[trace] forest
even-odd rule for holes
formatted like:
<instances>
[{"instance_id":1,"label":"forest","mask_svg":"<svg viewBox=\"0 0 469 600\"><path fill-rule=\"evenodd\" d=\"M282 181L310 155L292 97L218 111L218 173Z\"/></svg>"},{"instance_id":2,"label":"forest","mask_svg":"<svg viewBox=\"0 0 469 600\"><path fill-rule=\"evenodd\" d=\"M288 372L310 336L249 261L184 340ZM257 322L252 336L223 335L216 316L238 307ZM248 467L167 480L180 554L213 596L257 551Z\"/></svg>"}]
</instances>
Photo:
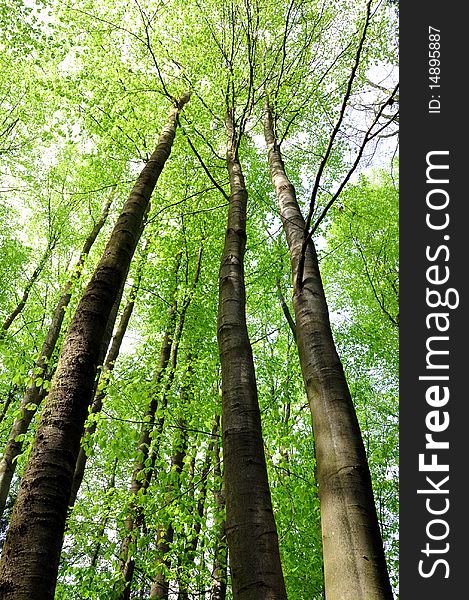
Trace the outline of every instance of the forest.
<instances>
[{"instance_id":1,"label":"forest","mask_svg":"<svg viewBox=\"0 0 469 600\"><path fill-rule=\"evenodd\" d=\"M399 330L398 195L398 4L390 0L75 0L0 0L0 599L5 600L149 600L390 600L398 597L398 334Z\"/></svg>"}]
</instances>

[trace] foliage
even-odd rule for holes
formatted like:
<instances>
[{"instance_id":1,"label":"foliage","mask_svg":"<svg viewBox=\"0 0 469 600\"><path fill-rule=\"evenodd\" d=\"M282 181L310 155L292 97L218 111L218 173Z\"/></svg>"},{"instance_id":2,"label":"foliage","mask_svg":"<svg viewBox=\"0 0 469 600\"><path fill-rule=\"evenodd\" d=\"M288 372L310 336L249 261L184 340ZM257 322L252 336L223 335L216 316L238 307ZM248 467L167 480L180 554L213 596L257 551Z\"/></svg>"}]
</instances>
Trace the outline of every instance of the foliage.
<instances>
[{"instance_id":1,"label":"foliage","mask_svg":"<svg viewBox=\"0 0 469 600\"><path fill-rule=\"evenodd\" d=\"M155 569L157 528L171 523L175 532L168 575L174 591L180 577L189 577L191 598L212 585L211 572L222 519L215 499L222 483L216 473L210 432L220 411L220 373L216 334L218 271L225 229L227 184L224 117L227 105L234 108L237 127L245 133L238 146L249 192L246 264L247 316L256 369L266 455L288 595L295 600L323 598L320 520L315 474L314 444L294 339L281 308L278 285L289 303L291 289L287 250L270 181L262 132L262 110L267 95L279 116L276 125L289 174L296 186L301 206L307 215L312 187L340 110L363 21L365 3L296 1L286 4L272 1L144 2L93 0L67 3L14 1L11 8L0 3L0 313L2 320L15 308L48 243L52 250L20 314L0 340L0 442L5 444L60 294L113 186L117 189L110 217L86 261L83 276L75 283L62 334L50 365L52 373L66 328L131 185L150 154L174 98L190 88L193 95L183 114L172 154L155 191L138 255L149 238L150 246L132 318L106 392L103 410L89 419L97 422L96 434L83 442L89 458L79 497L68 520L55 598L110 598L118 576L118 556L130 504L129 486L141 424L151 393L161 400L165 384L169 387L163 432L153 438L154 472L148 491L137 498L145 517L141 533L135 540L136 573L132 587L134 599L146 597ZM345 188L320 230L321 264L340 353L345 364L365 438L383 534L396 589L397 551L397 193L390 164ZM395 66L395 15L388 6L376 3L365 51L337 140L329 157L317 199L317 210L324 208L353 161L358 142L374 113L362 100L371 94L376 103L383 102L382 89L369 85L369 75L378 65ZM172 382L167 371L158 389L152 387L170 302L175 254L182 250L182 264L177 276L178 309L193 281L198 250L202 249L202 270L186 316ZM179 479L170 470L170 460L182 421L188 434L187 452ZM187 556L187 540L198 518L202 524L194 560ZM138 273L136 255L124 290L121 310ZM32 426L17 465L20 478L34 433ZM190 403L181 401L188 371L190 375ZM197 504L206 485L203 517L197 517ZM211 461L207 477L201 479L207 455ZM17 478L10 492L10 508L19 483Z\"/></svg>"}]
</instances>

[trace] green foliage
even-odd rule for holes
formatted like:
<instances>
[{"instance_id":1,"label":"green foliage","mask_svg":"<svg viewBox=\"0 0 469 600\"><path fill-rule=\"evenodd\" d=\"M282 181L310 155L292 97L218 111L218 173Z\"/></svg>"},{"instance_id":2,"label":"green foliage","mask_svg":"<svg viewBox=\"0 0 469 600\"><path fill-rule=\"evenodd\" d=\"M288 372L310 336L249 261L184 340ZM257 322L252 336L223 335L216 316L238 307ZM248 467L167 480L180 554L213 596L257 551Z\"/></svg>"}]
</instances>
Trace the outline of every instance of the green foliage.
<instances>
[{"instance_id":1,"label":"green foliage","mask_svg":"<svg viewBox=\"0 0 469 600\"><path fill-rule=\"evenodd\" d=\"M88 459L83 485L67 524L56 595L56 599L111 599L119 578L118 556L133 504L143 507L144 523L132 543L136 565L132 598L145 598L156 569L158 526L171 524L175 531L167 574L174 589L179 579L189 581L190 598L209 588L222 519L216 500L220 490L210 432L221 407L217 328L218 272L226 224L227 192L225 110L233 107L237 127L245 130L238 149L249 193L245 270L248 326L254 355L268 469L288 595L293 600L323 599L320 517L315 476L314 439L294 340L279 302L279 286L289 306L291 291L290 263L267 167L267 156L262 133L262 110L267 94L278 115L276 127L287 167L306 215L314 179L338 117L363 23L364 2L276 2L136 2L88 0L70 4L14 1L0 4L0 312L2 320L15 308L47 244L54 245L22 311L0 341L0 442L5 445L61 292L74 270L83 243L98 217L113 185L117 194L107 222L74 284L59 342L45 374L40 372L34 384L47 392L67 326L133 182L150 155L174 99L190 88L193 94L180 119L175 145L154 194L144 233L124 290L121 310L138 275L137 266L146 238L150 243L132 318L114 369L99 386L105 393L103 411L88 418L97 425L95 434L82 440ZM397 570L397 190L390 174L376 171L347 187L331 210L320 235L321 261L338 346L346 368L365 438L388 558L394 577ZM317 212L324 208L353 161L356 145L382 91L369 83L370 72L383 63L390 72L396 62L394 17L386 7L377 7L341 131L326 166L318 196ZM168 369L157 387L153 383L174 286L179 312L193 283L199 249L203 248L200 279L192 294L182 333L173 381ZM155 420L165 418L161 435L153 431L149 457L137 452L137 443L151 397L159 399ZM144 458L144 466L138 478L153 474L148 490L132 496L128 488L136 461ZM187 434L187 450L180 476L169 465L182 430ZM39 410L18 461L18 476L23 471ZM197 524L201 526L194 558L188 554L188 542ZM7 518L19 484L15 479L6 514ZM182 251L179 273L174 277L174 257ZM202 518L197 505L205 493ZM210 459L208 474L203 478L207 455Z\"/></svg>"}]
</instances>

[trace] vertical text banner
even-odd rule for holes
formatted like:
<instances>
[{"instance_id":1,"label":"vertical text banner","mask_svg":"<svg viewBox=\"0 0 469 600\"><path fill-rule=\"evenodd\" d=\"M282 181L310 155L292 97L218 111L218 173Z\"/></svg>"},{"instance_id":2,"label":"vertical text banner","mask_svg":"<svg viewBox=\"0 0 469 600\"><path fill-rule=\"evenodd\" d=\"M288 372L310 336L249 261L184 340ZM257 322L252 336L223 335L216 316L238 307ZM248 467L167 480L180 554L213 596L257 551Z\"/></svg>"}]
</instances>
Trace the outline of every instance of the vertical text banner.
<instances>
[{"instance_id":1,"label":"vertical text banner","mask_svg":"<svg viewBox=\"0 0 469 600\"><path fill-rule=\"evenodd\" d=\"M404 2L400 8L401 52L400 143L401 149L400 246L401 300L400 317L401 328L400 349L401 381L400 428L400 468L401 474L400 509L400 600L421 597L430 600L460 598L467 576L467 545L469 541L469 521L466 517L469 489L469 392L464 380L469 373L469 353L466 339L469 334L467 297L469 230L468 226L469 186L469 113L465 97L467 64L467 22L463 14L464 4L429 1L422 3Z\"/></svg>"}]
</instances>

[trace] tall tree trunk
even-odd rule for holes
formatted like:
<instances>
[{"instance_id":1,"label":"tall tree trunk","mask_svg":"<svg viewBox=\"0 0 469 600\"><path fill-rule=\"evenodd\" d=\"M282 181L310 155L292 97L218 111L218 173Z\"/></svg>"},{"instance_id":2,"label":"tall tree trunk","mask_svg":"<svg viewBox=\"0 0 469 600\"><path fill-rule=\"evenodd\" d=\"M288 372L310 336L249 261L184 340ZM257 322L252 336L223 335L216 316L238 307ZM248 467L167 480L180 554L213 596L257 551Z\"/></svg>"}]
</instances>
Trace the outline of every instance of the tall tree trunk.
<instances>
[{"instance_id":1,"label":"tall tree trunk","mask_svg":"<svg viewBox=\"0 0 469 600\"><path fill-rule=\"evenodd\" d=\"M219 419L217 419L212 428L211 435L211 440L207 449L200 477L200 489L197 501L196 511L196 515L190 531L188 532L181 565L181 572L179 578L179 587L178 600L189 600L189 588L188 584L191 580L191 571L195 564L195 559L204 516L208 477L213 460L215 441L216 436L218 436ZM182 428L185 423L181 423Z\"/></svg>"},{"instance_id":2,"label":"tall tree trunk","mask_svg":"<svg viewBox=\"0 0 469 600\"><path fill-rule=\"evenodd\" d=\"M227 518L227 537L230 556L234 600L284 600L286 595L279 553L278 540L272 506L265 459L252 351L248 335L245 310L244 257L246 238L246 219L247 191L237 152L232 112L228 111L226 121L229 140L226 157L230 183L230 197L227 228L219 278L218 341L222 373L223 439L224 471Z\"/></svg>"},{"instance_id":3,"label":"tall tree trunk","mask_svg":"<svg viewBox=\"0 0 469 600\"><path fill-rule=\"evenodd\" d=\"M164 127L155 150L139 176L118 220L102 257L79 303L67 334L46 407L39 424L35 440L14 509L0 564L0 593L4 600L21 600L37 596L46 600L53 598L64 529L72 482L82 434L92 396L102 342L109 316L122 283L125 279L137 244L142 222L154 188L170 152L176 131L179 111L189 99L186 94L171 111L168 122Z\"/></svg>"},{"instance_id":4,"label":"tall tree trunk","mask_svg":"<svg viewBox=\"0 0 469 600\"><path fill-rule=\"evenodd\" d=\"M37 409L45 395L42 383L50 377L48 371L50 362L59 338L65 315L65 311L70 302L74 285L81 275L85 261L99 233L106 222L115 193L115 188L113 188L100 217L85 241L77 263L63 289L55 309L38 358L34 366L30 382L23 397L20 407L21 415L14 420L7 443L0 461L0 516L3 514L12 479L16 469L17 462L16 458L21 454L23 447L23 437L26 433Z\"/></svg>"},{"instance_id":5,"label":"tall tree trunk","mask_svg":"<svg viewBox=\"0 0 469 600\"><path fill-rule=\"evenodd\" d=\"M136 277L129 295L127 303L122 313L106 357L95 391L91 407L91 413L96 414L100 412L102 408L104 399L106 395L109 378L119 355L121 346L134 308L141 281L143 267L146 260L148 249L148 242L147 240L137 271ZM74 506L85 472L87 460L87 455L82 445L81 445L78 456L74 474L69 504L70 509ZM83 438L91 438L95 432L97 427L97 423L94 419L85 429Z\"/></svg>"},{"instance_id":6,"label":"tall tree trunk","mask_svg":"<svg viewBox=\"0 0 469 600\"><path fill-rule=\"evenodd\" d=\"M227 574L228 556L228 549L226 539L225 500L223 481L221 469L220 450L220 445L218 439L215 443L215 466L214 473L215 479L219 481L219 487L215 492L215 503L217 511L217 515L220 520L216 542L214 559L212 573L212 584L210 592L210 600L225 600L226 596L228 572Z\"/></svg>"},{"instance_id":7,"label":"tall tree trunk","mask_svg":"<svg viewBox=\"0 0 469 600\"><path fill-rule=\"evenodd\" d=\"M0 331L0 340L4 337L6 332L24 308L34 285L44 268L48 260L57 240L50 241L37 266L28 281L24 289L23 294L17 305L8 316L7 316L2 324Z\"/></svg>"},{"instance_id":8,"label":"tall tree trunk","mask_svg":"<svg viewBox=\"0 0 469 600\"><path fill-rule=\"evenodd\" d=\"M303 285L294 285L293 302L296 320L296 329L299 357L313 421L321 517L326 596L328 600L392 600L392 595L374 503L371 479L365 451L357 418L342 366L335 347L315 248L312 240L306 250ZM277 195L280 213L289 246L292 272L295 280L304 237L305 222L298 204L294 187L287 178L279 147L274 134L272 111L267 107L265 114L265 132L271 176Z\"/></svg>"}]
</instances>

